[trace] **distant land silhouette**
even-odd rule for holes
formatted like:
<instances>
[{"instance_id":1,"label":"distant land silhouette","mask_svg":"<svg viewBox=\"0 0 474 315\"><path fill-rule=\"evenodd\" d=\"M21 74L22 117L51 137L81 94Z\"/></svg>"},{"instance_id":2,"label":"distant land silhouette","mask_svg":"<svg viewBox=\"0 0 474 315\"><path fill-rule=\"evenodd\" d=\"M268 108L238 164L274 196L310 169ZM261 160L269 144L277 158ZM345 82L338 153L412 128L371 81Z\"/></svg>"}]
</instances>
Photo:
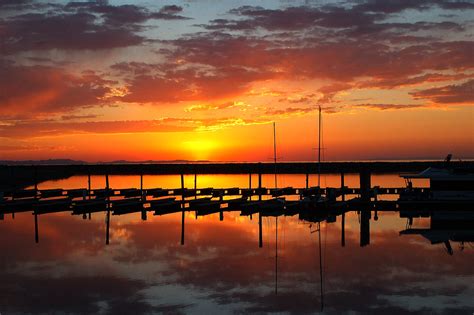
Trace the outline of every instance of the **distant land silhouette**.
<instances>
[{"instance_id":1,"label":"distant land silhouette","mask_svg":"<svg viewBox=\"0 0 474 315\"><path fill-rule=\"evenodd\" d=\"M0 165L76 165L99 164L148 164L179 163L207 163L212 162L207 160L155 160L133 161L121 160L109 161L87 162L87 161L67 159L47 159L45 160L0 160Z\"/></svg>"}]
</instances>

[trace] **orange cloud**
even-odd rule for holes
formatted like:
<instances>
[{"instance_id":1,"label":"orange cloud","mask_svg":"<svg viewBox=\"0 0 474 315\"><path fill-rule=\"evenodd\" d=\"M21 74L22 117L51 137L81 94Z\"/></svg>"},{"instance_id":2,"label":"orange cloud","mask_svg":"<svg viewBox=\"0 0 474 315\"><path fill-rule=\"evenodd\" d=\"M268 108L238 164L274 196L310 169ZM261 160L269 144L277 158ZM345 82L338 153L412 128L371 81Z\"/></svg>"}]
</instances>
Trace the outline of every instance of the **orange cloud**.
<instances>
[{"instance_id":1,"label":"orange cloud","mask_svg":"<svg viewBox=\"0 0 474 315\"><path fill-rule=\"evenodd\" d=\"M434 103L443 104L467 104L474 105L474 80L470 80L466 82L458 85L453 85L443 86L438 88L434 88L423 90L418 91L410 93L414 96L415 99L428 99Z\"/></svg>"},{"instance_id":2,"label":"orange cloud","mask_svg":"<svg viewBox=\"0 0 474 315\"><path fill-rule=\"evenodd\" d=\"M0 63L0 85L2 89L0 96L0 115L5 116L14 116L20 114L24 117L31 117L40 114L61 113L75 110L82 107L103 104L102 99L106 93L110 92L108 85L113 81L105 80L93 72L85 72L80 75L76 75L68 72L62 69L48 66L22 66L5 63Z\"/></svg>"}]
</instances>

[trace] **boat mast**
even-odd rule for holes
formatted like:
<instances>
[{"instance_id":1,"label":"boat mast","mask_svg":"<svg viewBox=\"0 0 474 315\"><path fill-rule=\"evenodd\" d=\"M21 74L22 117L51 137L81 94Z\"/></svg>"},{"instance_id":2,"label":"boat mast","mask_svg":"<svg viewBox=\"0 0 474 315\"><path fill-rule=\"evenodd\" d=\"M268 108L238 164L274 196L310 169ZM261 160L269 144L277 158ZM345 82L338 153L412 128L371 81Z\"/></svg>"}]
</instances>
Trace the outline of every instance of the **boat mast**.
<instances>
[{"instance_id":1,"label":"boat mast","mask_svg":"<svg viewBox=\"0 0 474 315\"><path fill-rule=\"evenodd\" d=\"M277 123L273 122L273 133L274 151L274 171L275 169L274 176L274 183L276 189L277 187L277 157L276 140L276 124Z\"/></svg>"},{"instance_id":2,"label":"boat mast","mask_svg":"<svg viewBox=\"0 0 474 315\"><path fill-rule=\"evenodd\" d=\"M319 115L318 134L318 187L320 187L321 168L321 118L321 106L319 106Z\"/></svg>"},{"instance_id":3,"label":"boat mast","mask_svg":"<svg viewBox=\"0 0 474 315\"><path fill-rule=\"evenodd\" d=\"M275 295L279 294L278 293L278 216L279 215L275 216ZM273 122L273 129L274 151L274 167L275 165L274 174L274 178L275 190L277 187L277 159L276 138L276 124L277 123Z\"/></svg>"}]
</instances>

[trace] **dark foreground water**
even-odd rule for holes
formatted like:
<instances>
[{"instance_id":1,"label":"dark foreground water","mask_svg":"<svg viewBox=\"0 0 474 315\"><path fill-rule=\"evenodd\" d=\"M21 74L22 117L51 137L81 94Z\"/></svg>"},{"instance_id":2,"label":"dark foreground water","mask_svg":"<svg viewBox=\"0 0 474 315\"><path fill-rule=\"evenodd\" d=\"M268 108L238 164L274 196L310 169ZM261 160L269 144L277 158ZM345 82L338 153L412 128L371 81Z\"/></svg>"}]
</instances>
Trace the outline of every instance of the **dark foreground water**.
<instances>
[{"instance_id":1,"label":"dark foreground water","mask_svg":"<svg viewBox=\"0 0 474 315\"><path fill-rule=\"evenodd\" d=\"M307 313L348 314L474 314L474 253L472 243L451 241L452 256L443 241L435 244L421 235L399 235L407 226L407 220L395 212L379 212L377 222L372 212L370 222L370 238L361 235L360 214L351 212L345 214L344 237L342 233L342 216L337 216L336 222L318 224L299 220L298 216L278 218L278 236L275 217L263 217L263 248L258 247L258 217L241 217L238 212L226 212L222 222L217 214L197 218L190 211L185 218L185 244L181 245L181 213L155 217L150 213L147 221L142 221L139 215L111 216L111 245L105 246L105 213L96 213L90 221L65 213L41 215L39 219L40 243L34 243L34 222L31 213L16 214L14 219L7 215L0 225L0 314L46 313L131 314L153 313L214 314L237 313ZM204 176L198 179L198 185L222 187L248 186L248 176ZM179 177L166 176L145 177L145 187L179 187ZM70 188L87 187L87 178L76 177L66 180L41 184L40 188ZM138 176L111 177L112 188L138 187ZM372 184L395 187L404 185L397 176L373 176ZM304 186L304 176L280 176L281 185ZM430 218L414 219L412 228L430 228ZM323 177L323 186L339 186L338 176ZM93 188L105 186L102 178L93 176ZM346 185L357 187L357 176L346 178ZM263 180L269 187L272 180L271 176ZM186 181L190 188L193 179L189 177ZM435 236L442 240L443 232Z\"/></svg>"}]
</instances>

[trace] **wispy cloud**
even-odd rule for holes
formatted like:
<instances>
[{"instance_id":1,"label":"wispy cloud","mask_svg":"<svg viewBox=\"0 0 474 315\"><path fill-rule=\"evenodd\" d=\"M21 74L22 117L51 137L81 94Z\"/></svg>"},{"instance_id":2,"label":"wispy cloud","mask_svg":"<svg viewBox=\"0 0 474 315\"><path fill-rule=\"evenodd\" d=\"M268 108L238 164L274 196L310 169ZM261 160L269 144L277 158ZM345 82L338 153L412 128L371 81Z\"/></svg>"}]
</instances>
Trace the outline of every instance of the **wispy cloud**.
<instances>
[{"instance_id":1,"label":"wispy cloud","mask_svg":"<svg viewBox=\"0 0 474 315\"><path fill-rule=\"evenodd\" d=\"M470 80L464 83L450 85L439 87L416 91L411 93L415 99L426 99L438 104L467 104L474 105L474 80Z\"/></svg>"}]
</instances>

